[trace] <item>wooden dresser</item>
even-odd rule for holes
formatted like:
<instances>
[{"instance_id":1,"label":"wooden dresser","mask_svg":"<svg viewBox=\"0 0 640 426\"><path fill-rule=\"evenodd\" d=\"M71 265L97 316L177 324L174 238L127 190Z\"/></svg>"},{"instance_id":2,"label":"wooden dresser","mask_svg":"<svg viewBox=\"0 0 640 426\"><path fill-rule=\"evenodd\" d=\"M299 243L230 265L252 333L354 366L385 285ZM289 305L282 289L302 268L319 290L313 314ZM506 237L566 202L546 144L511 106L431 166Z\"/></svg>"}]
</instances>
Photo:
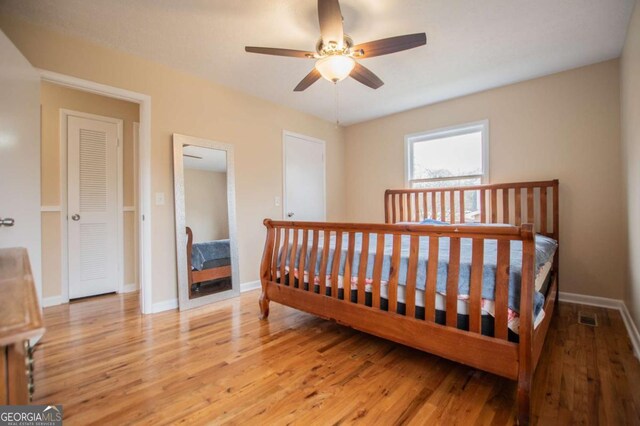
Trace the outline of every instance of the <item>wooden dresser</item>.
<instances>
[{"instance_id":1,"label":"wooden dresser","mask_svg":"<svg viewBox=\"0 0 640 426\"><path fill-rule=\"evenodd\" d=\"M28 404L34 389L33 376L33 360L29 343L29 339L42 335L44 331L44 325L26 249L21 248L0 249L0 405L21 405Z\"/></svg>"}]
</instances>

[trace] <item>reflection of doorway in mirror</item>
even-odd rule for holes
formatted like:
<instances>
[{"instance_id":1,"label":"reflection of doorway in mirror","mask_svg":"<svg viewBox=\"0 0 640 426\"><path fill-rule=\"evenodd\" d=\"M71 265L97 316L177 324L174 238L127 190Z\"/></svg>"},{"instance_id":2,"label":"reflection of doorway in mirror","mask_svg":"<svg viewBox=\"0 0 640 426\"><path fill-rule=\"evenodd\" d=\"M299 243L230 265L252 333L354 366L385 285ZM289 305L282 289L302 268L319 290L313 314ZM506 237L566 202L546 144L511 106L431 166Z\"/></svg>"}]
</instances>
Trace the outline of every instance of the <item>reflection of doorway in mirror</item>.
<instances>
[{"instance_id":1,"label":"reflection of doorway in mirror","mask_svg":"<svg viewBox=\"0 0 640 426\"><path fill-rule=\"evenodd\" d=\"M187 237L187 259L190 260L189 298L192 299L231 290L232 282L228 212L226 151L194 146L186 146L183 151L184 163L184 182L185 218Z\"/></svg>"}]
</instances>

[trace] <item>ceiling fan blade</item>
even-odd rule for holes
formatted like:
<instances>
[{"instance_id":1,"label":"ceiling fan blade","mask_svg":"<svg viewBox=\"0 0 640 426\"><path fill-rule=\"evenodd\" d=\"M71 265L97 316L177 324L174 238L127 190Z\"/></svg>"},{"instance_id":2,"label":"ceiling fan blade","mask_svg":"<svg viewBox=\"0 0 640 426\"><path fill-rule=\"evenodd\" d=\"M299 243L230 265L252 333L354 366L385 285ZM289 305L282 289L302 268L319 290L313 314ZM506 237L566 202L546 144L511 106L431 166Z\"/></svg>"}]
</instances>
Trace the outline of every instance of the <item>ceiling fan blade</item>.
<instances>
[{"instance_id":1,"label":"ceiling fan blade","mask_svg":"<svg viewBox=\"0 0 640 426\"><path fill-rule=\"evenodd\" d=\"M318 15L322 40L325 46L332 41L342 45L344 39L343 22L340 6L338 0L318 0Z\"/></svg>"},{"instance_id":2,"label":"ceiling fan blade","mask_svg":"<svg viewBox=\"0 0 640 426\"><path fill-rule=\"evenodd\" d=\"M246 46L245 51L250 53L254 53L270 55L291 57L304 58L314 58L314 53L312 52L296 50L288 49L277 48L259 47Z\"/></svg>"},{"instance_id":3,"label":"ceiling fan blade","mask_svg":"<svg viewBox=\"0 0 640 426\"><path fill-rule=\"evenodd\" d=\"M380 78L367 68L358 63L357 63L349 76L363 84L373 89L377 89L385 84Z\"/></svg>"},{"instance_id":4,"label":"ceiling fan blade","mask_svg":"<svg viewBox=\"0 0 640 426\"><path fill-rule=\"evenodd\" d=\"M353 47L351 51L356 52L360 51L363 53L357 58L367 58L389 54L418 47L426 44L426 33L417 33L413 34L393 37L369 42L360 44Z\"/></svg>"},{"instance_id":5,"label":"ceiling fan blade","mask_svg":"<svg viewBox=\"0 0 640 426\"><path fill-rule=\"evenodd\" d=\"M295 87L294 91L299 92L299 91L303 91L305 90L319 79L321 78L321 74L319 72L316 68L313 68L311 72L301 80L299 84Z\"/></svg>"}]
</instances>

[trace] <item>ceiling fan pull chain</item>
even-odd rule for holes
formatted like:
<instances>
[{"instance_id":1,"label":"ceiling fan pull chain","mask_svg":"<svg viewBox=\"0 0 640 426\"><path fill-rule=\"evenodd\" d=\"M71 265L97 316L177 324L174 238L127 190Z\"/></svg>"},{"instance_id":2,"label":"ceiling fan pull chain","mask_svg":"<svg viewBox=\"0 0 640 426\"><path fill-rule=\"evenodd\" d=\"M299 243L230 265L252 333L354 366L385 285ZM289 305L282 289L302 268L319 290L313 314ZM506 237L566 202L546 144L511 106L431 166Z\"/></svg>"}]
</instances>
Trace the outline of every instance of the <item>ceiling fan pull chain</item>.
<instances>
[{"instance_id":1,"label":"ceiling fan pull chain","mask_svg":"<svg viewBox=\"0 0 640 426\"><path fill-rule=\"evenodd\" d=\"M335 113L336 127L339 127L340 124L339 119L339 95L337 82L334 82L335 103Z\"/></svg>"}]
</instances>

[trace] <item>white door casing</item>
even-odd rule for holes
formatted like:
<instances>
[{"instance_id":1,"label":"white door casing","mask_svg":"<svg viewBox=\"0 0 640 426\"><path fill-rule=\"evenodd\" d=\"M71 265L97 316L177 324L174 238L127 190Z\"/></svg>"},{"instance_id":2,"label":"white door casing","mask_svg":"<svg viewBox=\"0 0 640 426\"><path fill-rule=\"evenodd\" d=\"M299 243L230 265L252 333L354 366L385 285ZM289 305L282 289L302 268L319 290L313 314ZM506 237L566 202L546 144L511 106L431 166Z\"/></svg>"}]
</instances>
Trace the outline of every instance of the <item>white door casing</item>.
<instances>
[{"instance_id":1,"label":"white door casing","mask_svg":"<svg viewBox=\"0 0 640 426\"><path fill-rule=\"evenodd\" d=\"M41 265L41 215L40 211L41 195L40 168L40 78L38 73L4 34L0 30L0 109L0 219L14 219L14 226L0 226L0 248L15 247L23 247L27 248L38 296L42 294ZM3 222L9 224L10 220Z\"/></svg>"},{"instance_id":2,"label":"white door casing","mask_svg":"<svg viewBox=\"0 0 640 426\"><path fill-rule=\"evenodd\" d=\"M144 239L142 232L141 215L139 215L138 191L139 183L138 159L139 157L140 131L140 126L138 122L133 122L133 153L134 175L134 236L134 253L136 257L136 266L134 276L134 282L136 285L136 289L141 289L143 267L142 267L144 260L141 253L142 251L141 246Z\"/></svg>"},{"instance_id":3,"label":"white door casing","mask_svg":"<svg viewBox=\"0 0 640 426\"><path fill-rule=\"evenodd\" d=\"M118 141L121 124L82 117L69 116L67 124L68 160L67 175L68 256L69 268L69 298L73 299L118 291L119 280L118 242L118 175L117 171Z\"/></svg>"},{"instance_id":4,"label":"white door casing","mask_svg":"<svg viewBox=\"0 0 640 426\"><path fill-rule=\"evenodd\" d=\"M325 145L324 141L306 136L285 131L283 137L284 184L283 215L284 220L305 221L326 221L326 214Z\"/></svg>"}]
</instances>

